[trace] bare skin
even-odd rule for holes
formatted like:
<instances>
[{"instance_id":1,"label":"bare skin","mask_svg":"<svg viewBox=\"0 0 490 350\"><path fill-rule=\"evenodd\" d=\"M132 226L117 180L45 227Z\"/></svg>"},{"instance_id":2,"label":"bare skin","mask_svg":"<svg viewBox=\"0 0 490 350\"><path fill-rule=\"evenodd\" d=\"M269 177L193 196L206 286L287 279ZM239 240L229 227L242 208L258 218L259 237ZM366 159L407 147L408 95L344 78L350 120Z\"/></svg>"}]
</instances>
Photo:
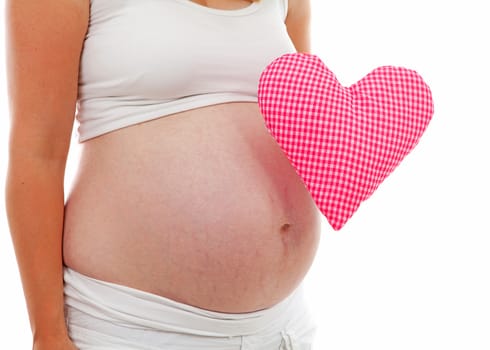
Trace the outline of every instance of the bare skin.
<instances>
[{"instance_id":1,"label":"bare skin","mask_svg":"<svg viewBox=\"0 0 490 350\"><path fill-rule=\"evenodd\" d=\"M63 314L63 253L68 264L83 273L149 291L205 308L227 312L251 311L274 304L291 292L303 277L312 261L318 238L318 224L315 207L300 180L264 128L256 105L237 103L208 107L133 126L98 137L85 144L77 178L65 210L63 180L76 103L79 61L89 17L89 0L56 1L7 0L7 67L11 113L10 154L7 181L7 208L10 227L20 270L33 333L33 349L38 350L75 350L68 337ZM309 51L308 23L309 11L307 0L290 0L287 29L298 51ZM215 8L235 9L247 6L246 0L216 0L199 3ZM104 220L104 215L124 217L126 226L117 220ZM195 292L185 292L185 286L198 282ZM122 147L131 147L131 155L123 151ZM61 247L65 229L65 252ZM162 139L153 137L158 132ZM95 253L87 259L89 251Z\"/></svg>"},{"instance_id":2,"label":"bare skin","mask_svg":"<svg viewBox=\"0 0 490 350\"><path fill-rule=\"evenodd\" d=\"M283 299L298 285L312 262L318 239L318 224L315 206L309 194L287 159L264 127L263 119L255 103L232 103L193 110L112 132L107 135L87 141L84 145L78 176L68 200L65 213L65 264L89 276L141 289L202 308L225 312L248 312L268 307Z\"/></svg>"}]
</instances>

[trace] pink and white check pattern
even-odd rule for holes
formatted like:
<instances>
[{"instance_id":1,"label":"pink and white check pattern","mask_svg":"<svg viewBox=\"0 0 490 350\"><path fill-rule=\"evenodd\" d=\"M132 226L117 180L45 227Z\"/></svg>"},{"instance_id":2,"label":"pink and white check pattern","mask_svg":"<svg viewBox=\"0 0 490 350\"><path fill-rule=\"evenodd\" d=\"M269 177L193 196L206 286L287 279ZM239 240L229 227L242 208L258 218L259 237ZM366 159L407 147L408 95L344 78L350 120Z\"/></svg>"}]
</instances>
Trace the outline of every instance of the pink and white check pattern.
<instances>
[{"instance_id":1,"label":"pink and white check pattern","mask_svg":"<svg viewBox=\"0 0 490 350\"><path fill-rule=\"evenodd\" d=\"M430 88L415 71L399 67L385 66L376 69L355 84L347 88L342 86L333 74L317 56L296 53L283 55L274 61L265 69L260 78L258 93L259 104L269 130L287 155L306 185L318 207L335 230L341 229L359 207L417 144L432 117L434 109Z\"/></svg>"}]
</instances>

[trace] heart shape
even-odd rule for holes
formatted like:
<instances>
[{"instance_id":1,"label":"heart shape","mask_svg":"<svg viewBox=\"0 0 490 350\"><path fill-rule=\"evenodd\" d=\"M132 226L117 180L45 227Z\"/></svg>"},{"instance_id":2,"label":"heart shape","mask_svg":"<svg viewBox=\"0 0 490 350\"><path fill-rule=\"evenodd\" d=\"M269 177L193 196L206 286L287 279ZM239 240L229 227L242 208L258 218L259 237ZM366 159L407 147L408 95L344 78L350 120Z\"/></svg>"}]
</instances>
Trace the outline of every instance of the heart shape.
<instances>
[{"instance_id":1,"label":"heart shape","mask_svg":"<svg viewBox=\"0 0 490 350\"><path fill-rule=\"evenodd\" d=\"M281 56L272 62L261 74L258 91L258 101L268 129L286 154L309 190L318 207L335 230L341 229L359 207L361 202L369 198L382 182L417 144L432 117L434 110L431 91L420 75L412 70L400 67L384 66L376 69L350 87L343 87L334 75L316 55L295 53Z\"/></svg>"}]
</instances>

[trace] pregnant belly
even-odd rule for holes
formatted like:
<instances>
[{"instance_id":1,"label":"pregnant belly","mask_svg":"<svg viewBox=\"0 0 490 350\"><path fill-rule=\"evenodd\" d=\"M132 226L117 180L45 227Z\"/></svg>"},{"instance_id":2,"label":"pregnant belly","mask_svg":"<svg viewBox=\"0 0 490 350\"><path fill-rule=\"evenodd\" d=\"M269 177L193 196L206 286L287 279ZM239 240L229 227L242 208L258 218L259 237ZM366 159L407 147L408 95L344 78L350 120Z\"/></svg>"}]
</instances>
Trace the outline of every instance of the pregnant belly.
<instances>
[{"instance_id":1,"label":"pregnant belly","mask_svg":"<svg viewBox=\"0 0 490 350\"><path fill-rule=\"evenodd\" d=\"M256 104L234 103L201 108L115 131L89 141L83 147L78 173L66 204L64 238L64 257L66 265L89 276L143 290L206 309L224 312L247 312L269 307L286 297L300 283L312 262L318 244L319 228L317 210L309 194L287 159L266 130Z\"/></svg>"}]
</instances>

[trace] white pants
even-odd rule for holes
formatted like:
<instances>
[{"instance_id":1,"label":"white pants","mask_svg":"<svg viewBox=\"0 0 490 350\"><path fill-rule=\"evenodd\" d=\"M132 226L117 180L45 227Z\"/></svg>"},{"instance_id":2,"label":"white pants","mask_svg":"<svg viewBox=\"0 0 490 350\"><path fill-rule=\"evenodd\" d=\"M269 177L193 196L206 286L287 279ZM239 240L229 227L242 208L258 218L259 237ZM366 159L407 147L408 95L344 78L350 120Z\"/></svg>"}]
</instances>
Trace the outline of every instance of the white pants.
<instances>
[{"instance_id":1,"label":"white pants","mask_svg":"<svg viewBox=\"0 0 490 350\"><path fill-rule=\"evenodd\" d=\"M70 336L79 350L187 350L202 349L225 350L311 350L315 328L303 299L301 287L283 301L268 309L250 313L236 314L213 312L177 302L160 296L123 286L93 279L66 268L64 276L65 282L65 302L67 323Z\"/></svg>"}]
</instances>

